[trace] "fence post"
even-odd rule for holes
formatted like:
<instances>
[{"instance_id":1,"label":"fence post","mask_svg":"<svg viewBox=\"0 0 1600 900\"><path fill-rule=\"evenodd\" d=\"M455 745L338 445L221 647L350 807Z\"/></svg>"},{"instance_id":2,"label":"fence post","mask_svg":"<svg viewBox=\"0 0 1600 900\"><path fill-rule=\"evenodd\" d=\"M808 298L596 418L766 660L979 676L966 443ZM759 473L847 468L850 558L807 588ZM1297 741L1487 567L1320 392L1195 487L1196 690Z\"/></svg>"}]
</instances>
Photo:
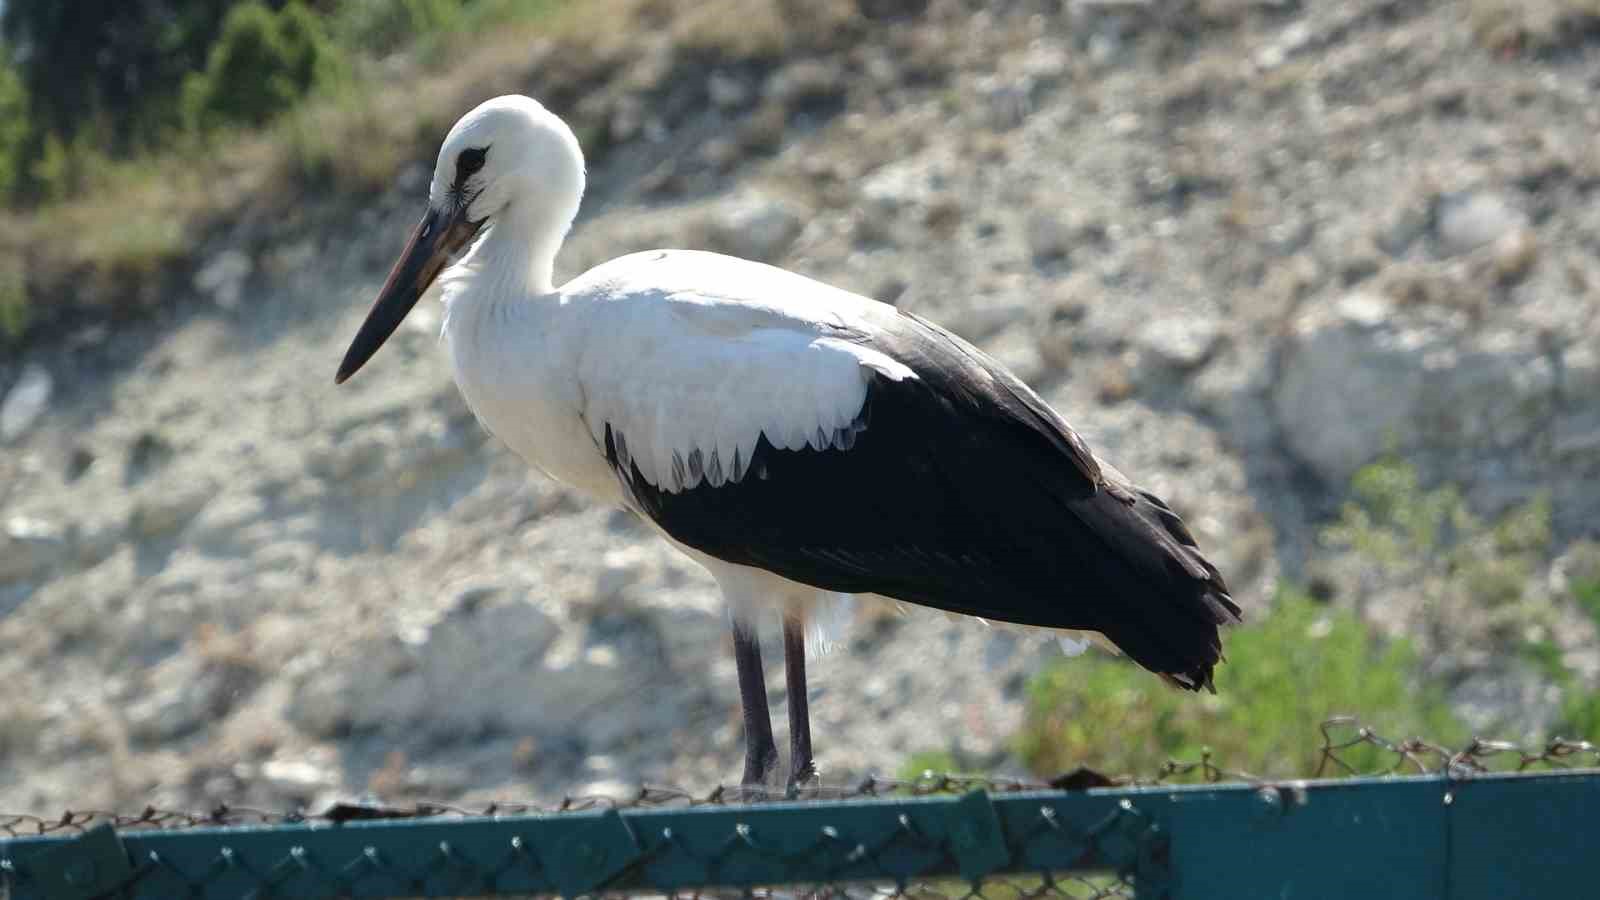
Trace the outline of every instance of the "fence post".
<instances>
[{"instance_id":1,"label":"fence post","mask_svg":"<svg viewBox=\"0 0 1600 900\"><path fill-rule=\"evenodd\" d=\"M29 862L31 876L48 895L66 900L88 900L111 893L131 879L136 871L115 829L109 823L97 826L67 842L41 854Z\"/></svg>"}]
</instances>

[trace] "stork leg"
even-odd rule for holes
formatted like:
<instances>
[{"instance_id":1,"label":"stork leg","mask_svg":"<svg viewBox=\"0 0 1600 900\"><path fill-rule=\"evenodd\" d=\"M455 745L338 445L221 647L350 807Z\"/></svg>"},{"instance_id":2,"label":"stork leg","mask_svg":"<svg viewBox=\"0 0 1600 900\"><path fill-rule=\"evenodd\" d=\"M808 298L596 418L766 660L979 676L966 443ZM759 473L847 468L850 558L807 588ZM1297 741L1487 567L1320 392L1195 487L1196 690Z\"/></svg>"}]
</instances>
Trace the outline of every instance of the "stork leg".
<instances>
[{"instance_id":1,"label":"stork leg","mask_svg":"<svg viewBox=\"0 0 1600 900\"><path fill-rule=\"evenodd\" d=\"M805 638L803 622L796 617L786 616L784 620L784 642L790 741L791 745L791 774L789 780L790 787L806 783L816 775L813 759L809 723L808 696L805 663Z\"/></svg>"},{"instance_id":2,"label":"stork leg","mask_svg":"<svg viewBox=\"0 0 1600 900\"><path fill-rule=\"evenodd\" d=\"M778 763L778 753L773 736L759 642L752 626L735 618L733 625L733 645L741 698L746 745L746 753L742 784L746 786L764 785L767 776Z\"/></svg>"}]
</instances>

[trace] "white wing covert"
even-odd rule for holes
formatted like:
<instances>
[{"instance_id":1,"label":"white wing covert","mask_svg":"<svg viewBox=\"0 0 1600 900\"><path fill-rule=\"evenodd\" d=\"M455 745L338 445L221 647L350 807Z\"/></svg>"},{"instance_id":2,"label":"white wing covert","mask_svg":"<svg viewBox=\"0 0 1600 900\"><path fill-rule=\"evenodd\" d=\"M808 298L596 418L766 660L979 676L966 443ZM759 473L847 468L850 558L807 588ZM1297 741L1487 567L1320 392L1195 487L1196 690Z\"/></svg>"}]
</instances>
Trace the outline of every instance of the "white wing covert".
<instances>
[{"instance_id":1,"label":"white wing covert","mask_svg":"<svg viewBox=\"0 0 1600 900\"><path fill-rule=\"evenodd\" d=\"M910 369L879 351L851 340L847 329L828 322L807 320L770 308L755 308L701 295L679 294L650 302L618 301L632 306L597 343L605 348L586 355L580 368L585 420L598 446L605 448L608 428L623 472L631 475L630 462L653 487L673 493L709 483L713 488L748 477L750 461L761 435L776 449L848 449L865 425L858 419L874 374L897 380L914 376ZM607 365L606 360L628 360L628 366Z\"/></svg>"}]
</instances>

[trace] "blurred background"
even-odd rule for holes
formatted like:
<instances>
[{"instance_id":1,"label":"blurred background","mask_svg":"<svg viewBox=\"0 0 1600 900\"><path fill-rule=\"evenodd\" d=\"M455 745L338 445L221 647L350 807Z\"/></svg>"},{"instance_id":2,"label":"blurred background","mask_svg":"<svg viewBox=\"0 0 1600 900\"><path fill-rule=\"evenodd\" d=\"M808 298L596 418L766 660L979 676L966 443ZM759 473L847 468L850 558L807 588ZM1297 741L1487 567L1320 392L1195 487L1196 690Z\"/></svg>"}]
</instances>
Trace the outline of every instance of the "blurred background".
<instances>
[{"instance_id":1,"label":"blurred background","mask_svg":"<svg viewBox=\"0 0 1600 900\"><path fill-rule=\"evenodd\" d=\"M386 800L534 798L663 782L700 792L737 777L741 746L731 654L712 583L638 524L534 475L479 428L456 394L436 345L440 306L426 301L363 376L335 391L334 366L422 207L438 141L461 112L500 92L533 94L570 121L589 154L590 194L557 274L651 246L705 247L776 263L926 315L978 342L1036 386L1106 457L1173 502L1233 584L1248 624L1230 634L1214 697L1181 695L1103 653L1063 660L1049 641L929 616L862 618L845 646L813 665L815 731L825 781L924 768L1044 775L1081 765L1141 775L1209 748L1232 771L1309 774L1325 715L1355 712L1390 736L1600 737L1600 3L1587 0L379 0L212 3L198 0L5 0L0 14L0 617L0 809L45 814L90 807L313 806L369 791Z\"/></svg>"}]
</instances>

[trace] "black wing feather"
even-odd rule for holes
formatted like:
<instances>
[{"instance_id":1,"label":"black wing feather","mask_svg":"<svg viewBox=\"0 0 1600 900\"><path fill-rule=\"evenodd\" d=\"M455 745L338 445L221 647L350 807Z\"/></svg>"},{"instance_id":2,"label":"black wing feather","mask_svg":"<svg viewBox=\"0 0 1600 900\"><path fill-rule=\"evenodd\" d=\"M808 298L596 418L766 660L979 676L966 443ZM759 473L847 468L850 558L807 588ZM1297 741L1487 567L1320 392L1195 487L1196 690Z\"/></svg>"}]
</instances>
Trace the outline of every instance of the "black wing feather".
<instances>
[{"instance_id":1,"label":"black wing feather","mask_svg":"<svg viewBox=\"0 0 1600 900\"><path fill-rule=\"evenodd\" d=\"M1212 667L1222 658L1218 627L1239 621L1239 611L1216 568L1203 558L1179 517L1160 498L1126 484L1102 467L1080 437L1030 389L981 351L923 320L900 314L871 336L870 344L908 366L918 377L897 381L875 376L860 414L861 430L850 450L777 450L762 436L740 481L668 493L650 484L632 462L623 473L609 424L604 448L640 508L674 538L720 560L767 569L797 582L846 593L875 593L938 609L1012 623L1100 631L1138 663L1188 688L1210 686Z\"/></svg>"}]
</instances>

